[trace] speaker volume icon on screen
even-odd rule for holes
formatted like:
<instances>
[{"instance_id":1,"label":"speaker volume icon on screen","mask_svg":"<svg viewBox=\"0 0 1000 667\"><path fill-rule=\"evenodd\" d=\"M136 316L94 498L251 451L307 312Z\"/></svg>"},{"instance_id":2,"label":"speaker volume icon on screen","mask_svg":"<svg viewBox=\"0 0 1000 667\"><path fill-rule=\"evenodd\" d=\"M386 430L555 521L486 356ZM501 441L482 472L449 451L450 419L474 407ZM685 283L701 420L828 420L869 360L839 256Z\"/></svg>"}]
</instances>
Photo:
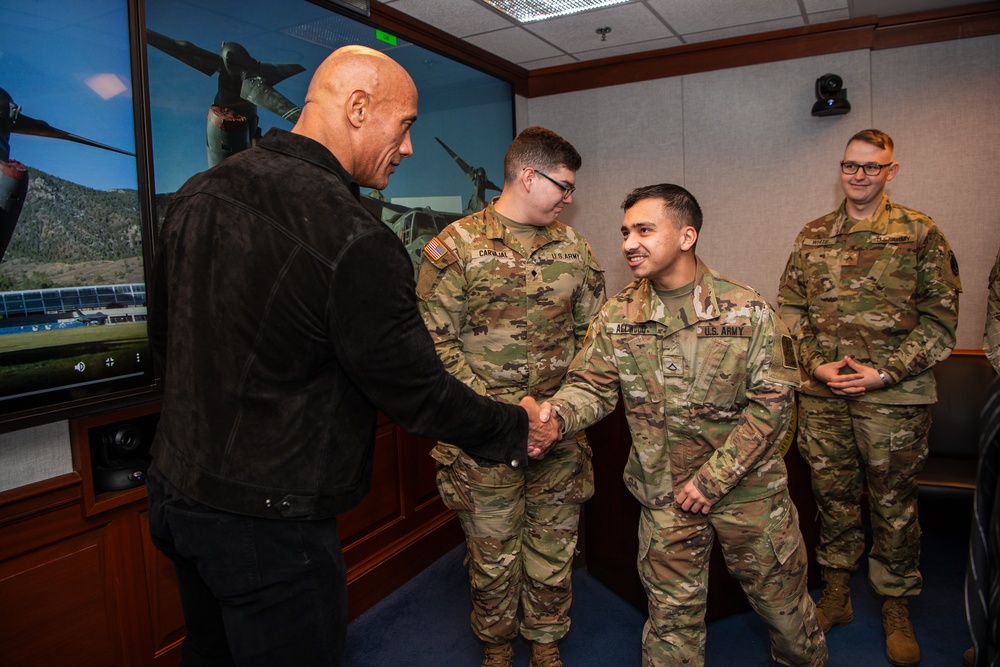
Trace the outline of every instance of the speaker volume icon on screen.
<instances>
[{"instance_id":1,"label":"speaker volume icon on screen","mask_svg":"<svg viewBox=\"0 0 1000 667\"><path fill-rule=\"evenodd\" d=\"M81 361L76 364L73 367L75 371L82 372L86 369L86 367L85 363Z\"/></svg>"}]
</instances>

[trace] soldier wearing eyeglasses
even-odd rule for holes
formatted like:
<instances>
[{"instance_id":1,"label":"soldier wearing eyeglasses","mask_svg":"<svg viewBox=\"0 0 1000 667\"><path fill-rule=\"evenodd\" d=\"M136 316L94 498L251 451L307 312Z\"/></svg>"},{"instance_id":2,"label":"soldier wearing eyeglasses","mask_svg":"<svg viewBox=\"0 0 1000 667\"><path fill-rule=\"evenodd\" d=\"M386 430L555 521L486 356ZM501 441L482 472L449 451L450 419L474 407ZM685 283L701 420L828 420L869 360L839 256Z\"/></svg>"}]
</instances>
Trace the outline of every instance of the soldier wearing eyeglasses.
<instances>
[{"instance_id":1,"label":"soldier wearing eyeglasses","mask_svg":"<svg viewBox=\"0 0 1000 667\"><path fill-rule=\"evenodd\" d=\"M546 128L528 127L513 140L504 157L504 185L501 194L481 211L452 223L425 246L417 283L418 304L439 355L448 371L479 393L506 403L516 403L529 395L540 402L554 395L585 336L589 322L605 302L605 283L602 269L583 235L556 219L571 201L582 158L568 141ZM456 510L466 535L473 606L472 631L484 644L483 667L510 667L513 657L512 641L520 635L531 643L531 667L561 667L557 644L570 627L571 572L582 503L594 493L590 448L582 432L555 443L543 459L516 470L471 457L449 444L440 444L431 452L438 465L437 483L445 505Z\"/></svg>"},{"instance_id":2,"label":"soldier wearing eyeglasses","mask_svg":"<svg viewBox=\"0 0 1000 667\"><path fill-rule=\"evenodd\" d=\"M816 554L825 587L816 609L824 632L853 620L849 586L851 573L857 569L865 544L861 514L861 490L867 481L873 544L869 557L869 581L881 598L887 658L894 665L917 665L921 656L908 613L907 598L921 593L916 478L926 460L931 405L937 400L932 366L947 357L954 347L961 287L957 261L942 232L927 215L889 200L884 187L899 173L891 138L879 130L865 130L851 137L840 165L840 181L846 198L837 210L807 224L796 238L778 293L779 313L795 339L803 381L798 394L798 448L811 467L811 479L820 514L820 541Z\"/></svg>"}]
</instances>

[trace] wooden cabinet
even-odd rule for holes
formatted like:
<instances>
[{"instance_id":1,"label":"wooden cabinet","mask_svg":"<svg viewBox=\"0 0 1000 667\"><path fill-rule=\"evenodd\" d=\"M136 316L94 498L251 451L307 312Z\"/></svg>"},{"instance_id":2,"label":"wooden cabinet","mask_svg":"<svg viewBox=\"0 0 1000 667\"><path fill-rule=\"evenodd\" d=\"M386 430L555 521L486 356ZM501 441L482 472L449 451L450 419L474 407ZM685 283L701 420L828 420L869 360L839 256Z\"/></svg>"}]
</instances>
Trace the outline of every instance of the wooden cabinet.
<instances>
[{"instance_id":1,"label":"wooden cabinet","mask_svg":"<svg viewBox=\"0 0 1000 667\"><path fill-rule=\"evenodd\" d=\"M144 487L95 494L88 436L92 428L156 413L158 406L150 405L70 422L75 472L0 494L0 663L6 667L115 665L168 667L179 665L184 622L171 563L156 550L149 539L147 507ZM433 460L427 455L435 442L407 434L380 417L376 440L373 491L358 507L338 518L349 580L349 617L355 618L463 540L455 513L445 509L436 492Z\"/></svg>"}]
</instances>

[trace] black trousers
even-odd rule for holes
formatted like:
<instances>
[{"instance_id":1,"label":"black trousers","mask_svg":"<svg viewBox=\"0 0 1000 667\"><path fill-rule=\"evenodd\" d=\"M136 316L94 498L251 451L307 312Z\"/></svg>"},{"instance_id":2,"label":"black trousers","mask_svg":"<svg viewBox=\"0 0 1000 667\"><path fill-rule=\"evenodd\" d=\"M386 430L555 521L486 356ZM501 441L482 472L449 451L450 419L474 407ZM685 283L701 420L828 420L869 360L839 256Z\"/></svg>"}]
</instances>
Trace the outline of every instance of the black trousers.
<instances>
[{"instance_id":1,"label":"black trousers","mask_svg":"<svg viewBox=\"0 0 1000 667\"><path fill-rule=\"evenodd\" d=\"M339 667L343 662L347 620L346 572L335 518L313 521L269 520L228 513L196 503L171 490L169 495L154 474L148 479L150 532L154 545L174 562L187 631L182 647L182 667L222 666L259 667L294 665L298 667Z\"/></svg>"}]
</instances>

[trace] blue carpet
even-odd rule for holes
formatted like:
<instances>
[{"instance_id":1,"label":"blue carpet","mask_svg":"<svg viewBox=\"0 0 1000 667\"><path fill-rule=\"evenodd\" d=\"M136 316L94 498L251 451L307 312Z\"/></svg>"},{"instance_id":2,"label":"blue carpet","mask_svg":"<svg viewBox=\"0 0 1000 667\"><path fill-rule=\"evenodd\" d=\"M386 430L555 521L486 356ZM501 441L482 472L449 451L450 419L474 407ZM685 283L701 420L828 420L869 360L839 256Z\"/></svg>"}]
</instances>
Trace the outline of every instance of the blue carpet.
<instances>
[{"instance_id":1,"label":"blue carpet","mask_svg":"<svg viewBox=\"0 0 1000 667\"><path fill-rule=\"evenodd\" d=\"M350 667L479 667L483 650L469 628L470 604L466 569L463 563L464 545L453 550L349 625L346 655ZM922 667L960 667L962 652L971 645L964 615L963 585L968 541L968 514L958 514L950 525L938 530L925 530L922 543L923 594L910 600L911 617L922 652ZM572 630L559 645L566 667L607 667L640 665L640 638L645 616L579 567L573 574ZM827 639L831 656L829 667L886 666L879 601L868 585L863 567L852 578L852 600L856 619L851 625L834 628ZM706 667L767 666L775 664L770 660L766 627L751 611L709 623L706 656ZM515 642L515 667L527 667L529 648L524 641Z\"/></svg>"}]
</instances>

